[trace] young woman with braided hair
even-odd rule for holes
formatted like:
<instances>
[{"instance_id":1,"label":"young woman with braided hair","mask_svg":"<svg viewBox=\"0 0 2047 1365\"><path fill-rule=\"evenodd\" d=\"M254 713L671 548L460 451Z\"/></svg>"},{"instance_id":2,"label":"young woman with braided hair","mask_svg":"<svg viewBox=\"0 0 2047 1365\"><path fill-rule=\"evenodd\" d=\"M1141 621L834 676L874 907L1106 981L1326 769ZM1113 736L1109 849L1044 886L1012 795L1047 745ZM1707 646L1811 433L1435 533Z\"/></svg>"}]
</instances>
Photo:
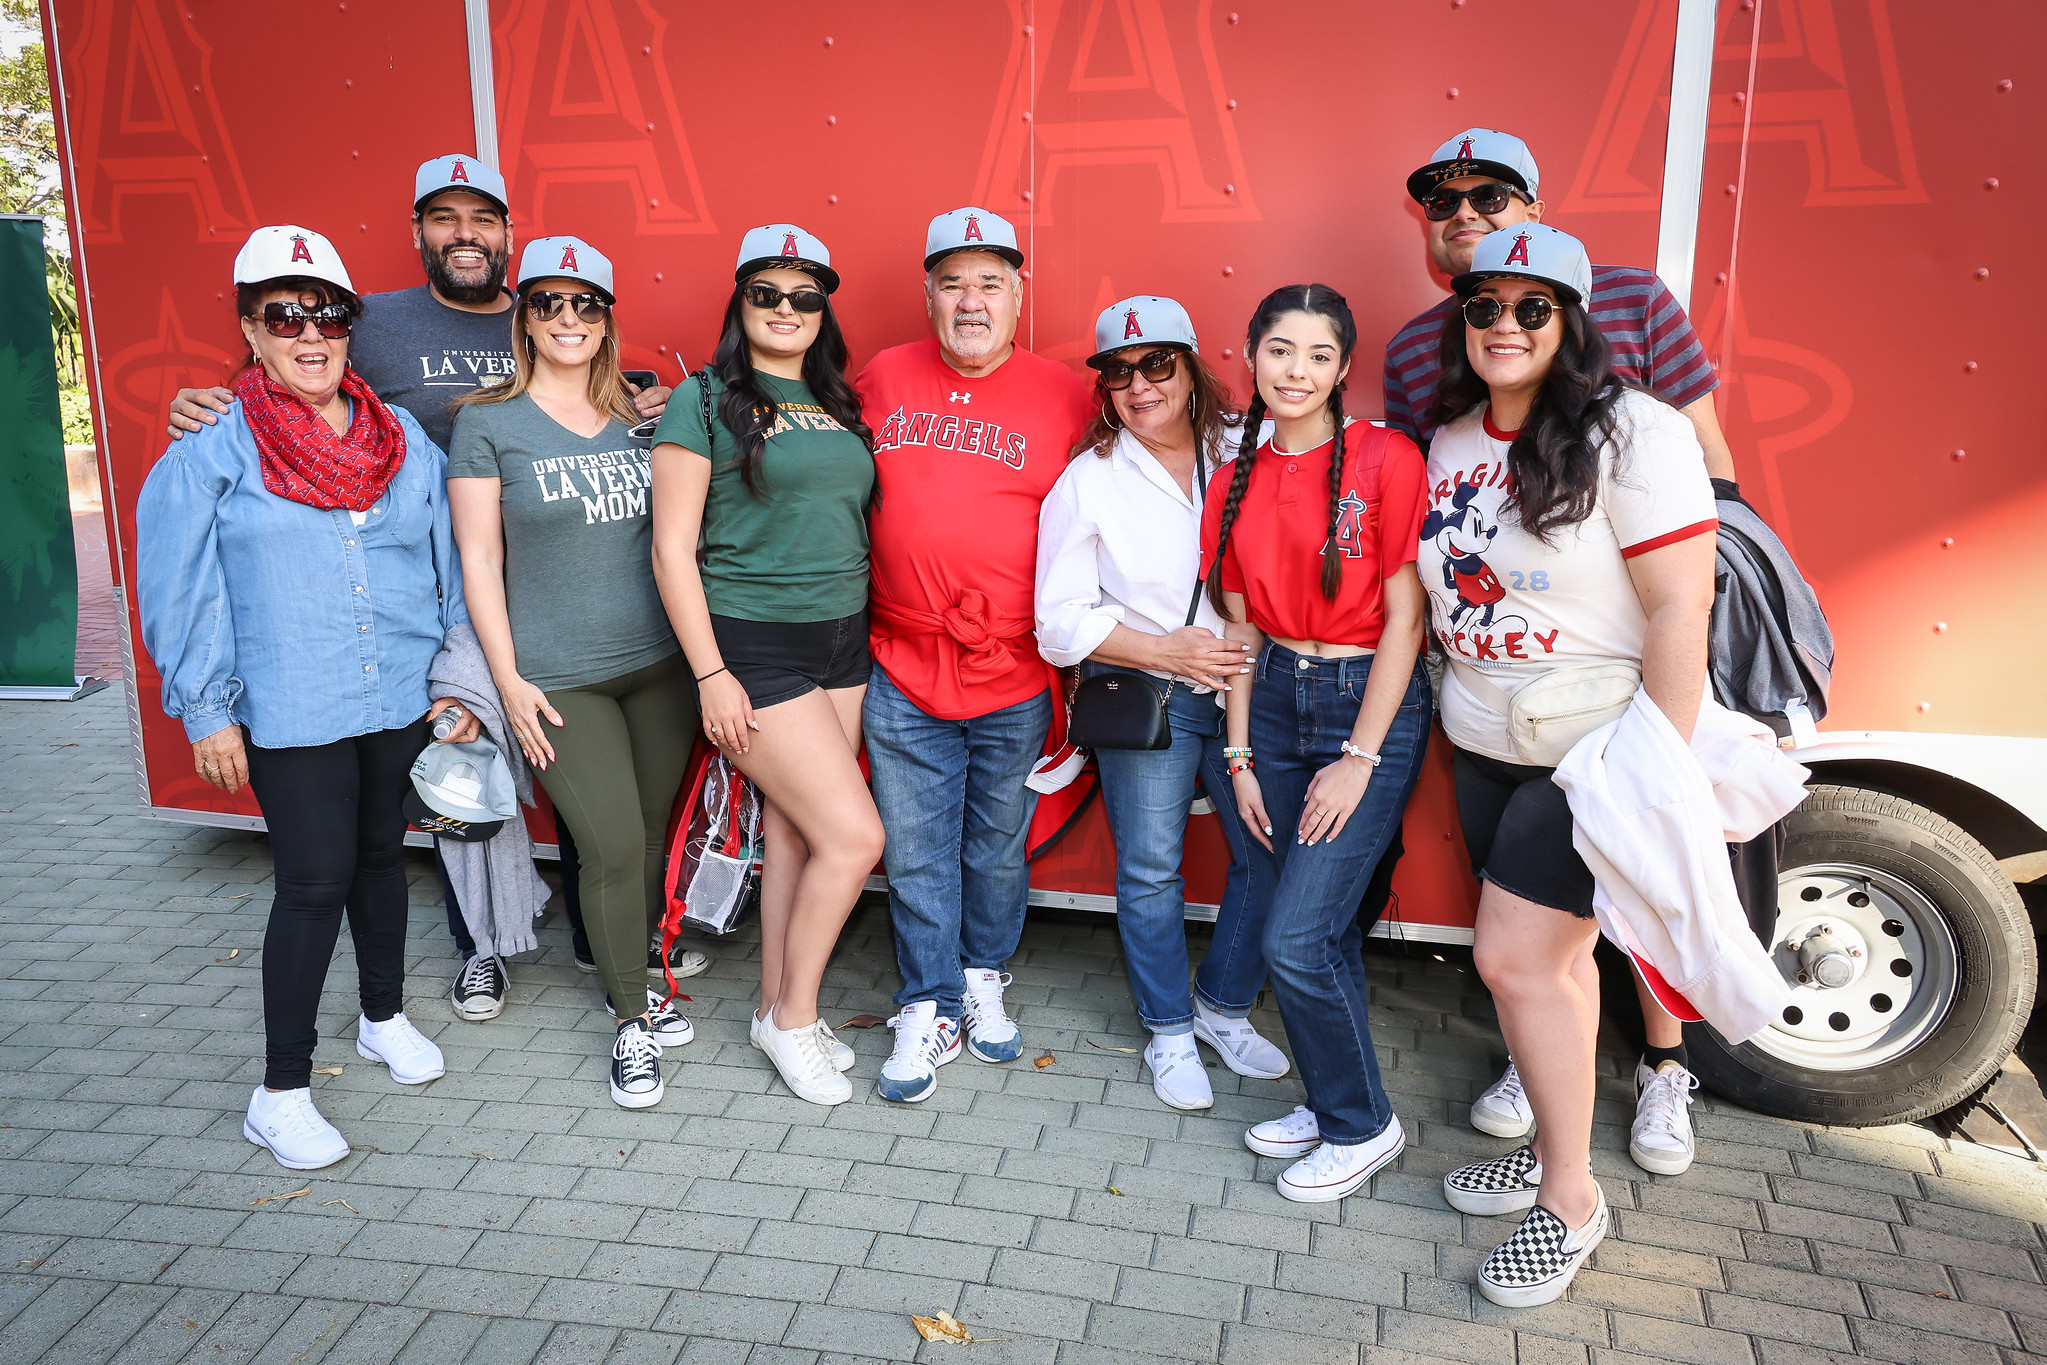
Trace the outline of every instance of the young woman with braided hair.
<instances>
[{"instance_id":1,"label":"young woman with braided hair","mask_svg":"<svg viewBox=\"0 0 2047 1365\"><path fill-rule=\"evenodd\" d=\"M1257 385L1231 478L1210 484L1203 539L1208 591L1230 637L1258 651L1250 682L1226 694L1226 755L1238 809L1255 842L1248 855L1271 863L1248 878L1268 971L1309 1103L1247 1131L1245 1144L1262 1155L1299 1158L1277 1176L1279 1193L1302 1203L1338 1200L1359 1188L1401 1152L1405 1135L1381 1085L1366 1010L1359 900L1402 819L1426 750L1431 712L1430 689L1419 665L1426 599L1414 566L1425 501L1423 457L1408 437L1345 417L1342 396L1357 331L1343 296L1324 284L1283 287L1263 300L1250 325L1246 356ZM1268 415L1273 434L1259 440Z\"/></svg>"}]
</instances>

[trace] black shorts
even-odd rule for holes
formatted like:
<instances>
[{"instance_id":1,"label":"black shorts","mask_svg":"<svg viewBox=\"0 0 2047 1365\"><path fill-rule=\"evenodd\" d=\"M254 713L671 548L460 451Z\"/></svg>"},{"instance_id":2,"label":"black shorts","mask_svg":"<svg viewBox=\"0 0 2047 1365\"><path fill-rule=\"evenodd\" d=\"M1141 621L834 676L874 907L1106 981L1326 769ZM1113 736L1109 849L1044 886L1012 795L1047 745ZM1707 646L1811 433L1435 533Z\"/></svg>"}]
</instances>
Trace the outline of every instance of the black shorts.
<instances>
[{"instance_id":1,"label":"black shorts","mask_svg":"<svg viewBox=\"0 0 2047 1365\"><path fill-rule=\"evenodd\" d=\"M834 690L866 685L872 668L868 645L868 614L865 608L850 616L819 622L761 622L712 614L710 618L724 665L743 685L755 710L794 699L816 688Z\"/></svg>"},{"instance_id":2,"label":"black shorts","mask_svg":"<svg viewBox=\"0 0 2047 1365\"><path fill-rule=\"evenodd\" d=\"M1508 763L1458 748L1454 751L1456 799L1462 830L1475 875L1527 900L1587 919L1593 918L1594 875L1572 845L1573 822L1565 792L1550 779L1554 769Z\"/></svg>"}]
</instances>

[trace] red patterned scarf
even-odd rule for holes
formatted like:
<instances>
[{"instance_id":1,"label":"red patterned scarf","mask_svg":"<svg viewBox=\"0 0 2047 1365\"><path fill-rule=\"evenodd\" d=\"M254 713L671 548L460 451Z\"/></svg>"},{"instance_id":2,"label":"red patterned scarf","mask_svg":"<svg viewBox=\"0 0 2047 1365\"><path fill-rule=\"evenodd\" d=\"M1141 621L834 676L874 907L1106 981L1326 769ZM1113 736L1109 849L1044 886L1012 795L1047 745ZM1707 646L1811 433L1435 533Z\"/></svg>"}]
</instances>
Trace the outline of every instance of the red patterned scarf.
<instances>
[{"instance_id":1,"label":"red patterned scarf","mask_svg":"<svg viewBox=\"0 0 2047 1365\"><path fill-rule=\"evenodd\" d=\"M257 447L264 485L273 495L316 508L367 511L379 500L407 457L404 428L352 367L344 373L340 391L355 401L348 430L340 435L308 404L254 366L236 381L235 391Z\"/></svg>"}]
</instances>

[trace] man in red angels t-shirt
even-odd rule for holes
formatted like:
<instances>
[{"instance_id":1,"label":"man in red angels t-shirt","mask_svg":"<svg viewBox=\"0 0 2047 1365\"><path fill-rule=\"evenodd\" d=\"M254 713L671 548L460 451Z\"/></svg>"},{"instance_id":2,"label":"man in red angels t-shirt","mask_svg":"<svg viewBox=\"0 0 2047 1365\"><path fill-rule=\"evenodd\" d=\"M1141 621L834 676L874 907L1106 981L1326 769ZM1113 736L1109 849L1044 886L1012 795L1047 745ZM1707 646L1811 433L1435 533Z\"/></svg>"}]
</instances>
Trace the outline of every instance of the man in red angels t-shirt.
<instances>
[{"instance_id":1,"label":"man in red angels t-shirt","mask_svg":"<svg viewBox=\"0 0 2047 1365\"><path fill-rule=\"evenodd\" d=\"M934 1093L936 1068L957 1056L963 1043L982 1061L1007 1062L1022 1053L1021 1033L1002 1009L1003 968L1022 934L1028 889L1025 843L1036 798L1024 785L1047 736L1053 705L1033 636L1033 594L1039 510L1091 414L1088 390L1073 371L1015 346L1023 259L1011 224L982 208L960 208L933 219L927 236L925 294L935 337L880 352L856 381L874 440L878 487L870 524L872 677L863 720L874 794L886 831L885 860L902 988L895 997L894 1050L876 1086L886 1099L915 1103Z\"/></svg>"}]
</instances>

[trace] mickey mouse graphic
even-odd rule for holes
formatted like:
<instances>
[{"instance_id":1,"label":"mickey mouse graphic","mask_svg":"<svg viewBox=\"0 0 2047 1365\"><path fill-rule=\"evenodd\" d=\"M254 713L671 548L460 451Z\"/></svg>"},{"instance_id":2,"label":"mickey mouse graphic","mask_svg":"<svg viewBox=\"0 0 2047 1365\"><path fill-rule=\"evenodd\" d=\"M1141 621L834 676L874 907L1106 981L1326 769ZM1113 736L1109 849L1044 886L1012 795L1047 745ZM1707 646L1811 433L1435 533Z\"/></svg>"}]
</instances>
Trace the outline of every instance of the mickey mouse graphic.
<instances>
[{"instance_id":1,"label":"mickey mouse graphic","mask_svg":"<svg viewBox=\"0 0 2047 1365\"><path fill-rule=\"evenodd\" d=\"M1470 626L1485 627L1493 624L1494 607L1505 595L1505 588L1481 556L1498 534L1498 524L1487 525L1480 511L1470 504L1480 489L1474 484L1459 482L1446 509L1432 508L1426 515L1421 532L1423 539L1432 541L1445 559L1442 570L1445 586L1457 593L1458 603L1450 614L1451 630L1461 632Z\"/></svg>"}]
</instances>

